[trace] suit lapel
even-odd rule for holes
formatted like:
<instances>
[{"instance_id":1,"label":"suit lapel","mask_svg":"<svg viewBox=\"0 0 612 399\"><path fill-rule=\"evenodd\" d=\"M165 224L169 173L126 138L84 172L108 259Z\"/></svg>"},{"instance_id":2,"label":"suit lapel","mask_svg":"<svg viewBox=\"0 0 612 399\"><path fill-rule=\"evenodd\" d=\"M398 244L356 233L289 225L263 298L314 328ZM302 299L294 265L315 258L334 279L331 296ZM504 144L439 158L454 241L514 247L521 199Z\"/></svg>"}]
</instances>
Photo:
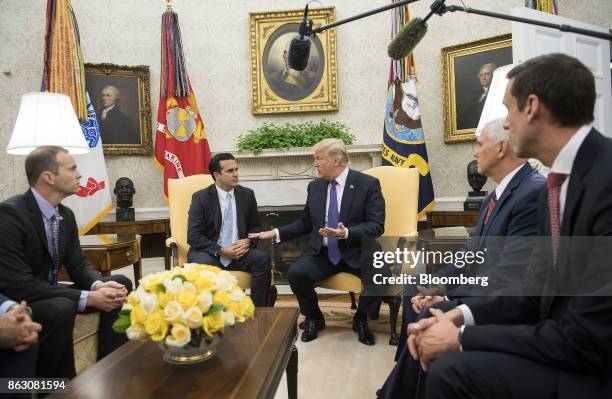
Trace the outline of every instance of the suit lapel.
<instances>
[{"instance_id":1,"label":"suit lapel","mask_svg":"<svg viewBox=\"0 0 612 399\"><path fill-rule=\"evenodd\" d=\"M239 186L234 189L235 196L236 208L236 218L238 230L238 240L246 236L246 219L244 216L244 212L246 201L244 193Z\"/></svg>"},{"instance_id":2,"label":"suit lapel","mask_svg":"<svg viewBox=\"0 0 612 399\"><path fill-rule=\"evenodd\" d=\"M357 188L357 176L355 172L349 169L348 175L346 181L343 191L342 199L340 209L339 222L344 223L347 218L351 208L354 197L355 191Z\"/></svg>"},{"instance_id":3,"label":"suit lapel","mask_svg":"<svg viewBox=\"0 0 612 399\"><path fill-rule=\"evenodd\" d=\"M42 214L30 189L24 195L31 220L33 225L46 253L50 256L48 253L48 243L44 227L43 222Z\"/></svg>"},{"instance_id":4,"label":"suit lapel","mask_svg":"<svg viewBox=\"0 0 612 399\"><path fill-rule=\"evenodd\" d=\"M209 192L210 207L209 208L212 212L213 222L214 220L214 226L217 234L220 234L222 219L221 211L219 201L216 185L212 184L210 187Z\"/></svg>"}]
</instances>

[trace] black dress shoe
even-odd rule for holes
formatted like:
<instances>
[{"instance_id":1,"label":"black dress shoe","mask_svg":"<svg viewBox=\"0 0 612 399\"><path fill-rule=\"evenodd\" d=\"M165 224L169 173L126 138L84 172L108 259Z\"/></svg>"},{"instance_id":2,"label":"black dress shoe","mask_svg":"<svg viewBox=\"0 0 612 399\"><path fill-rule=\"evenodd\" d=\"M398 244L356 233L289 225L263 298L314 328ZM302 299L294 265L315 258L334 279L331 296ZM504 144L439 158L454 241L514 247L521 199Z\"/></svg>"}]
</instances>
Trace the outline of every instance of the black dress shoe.
<instances>
[{"instance_id":1,"label":"black dress shoe","mask_svg":"<svg viewBox=\"0 0 612 399\"><path fill-rule=\"evenodd\" d=\"M371 346L375 344L375 337L369 328L366 320L361 320L353 319L353 330L358 333L358 341L366 345Z\"/></svg>"},{"instance_id":2,"label":"black dress shoe","mask_svg":"<svg viewBox=\"0 0 612 399\"><path fill-rule=\"evenodd\" d=\"M308 342L313 340L317 338L317 333L325 328L325 319L306 318L304 321L305 328L300 339L304 342Z\"/></svg>"}]
</instances>

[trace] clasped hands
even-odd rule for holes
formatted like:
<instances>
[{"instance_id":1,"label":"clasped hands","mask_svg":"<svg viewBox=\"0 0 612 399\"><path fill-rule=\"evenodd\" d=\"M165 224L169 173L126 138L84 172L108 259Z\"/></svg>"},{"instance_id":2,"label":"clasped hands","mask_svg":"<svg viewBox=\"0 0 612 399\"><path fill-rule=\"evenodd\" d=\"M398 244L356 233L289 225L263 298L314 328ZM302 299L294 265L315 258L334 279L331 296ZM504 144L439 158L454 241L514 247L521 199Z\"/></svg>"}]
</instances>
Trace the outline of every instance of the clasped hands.
<instances>
[{"instance_id":1,"label":"clasped hands","mask_svg":"<svg viewBox=\"0 0 612 399\"><path fill-rule=\"evenodd\" d=\"M218 252L219 256L224 256L230 259L234 260L238 260L243 256L250 250L251 242L252 241L248 238L242 239L235 242L231 247L221 248Z\"/></svg>"},{"instance_id":2,"label":"clasped hands","mask_svg":"<svg viewBox=\"0 0 612 399\"><path fill-rule=\"evenodd\" d=\"M41 330L42 326L38 323L32 321L27 309L26 302L23 301L19 304L13 306L10 310L0 317L0 348L11 349L17 352L25 350L38 341L38 334Z\"/></svg>"},{"instance_id":3,"label":"clasped hands","mask_svg":"<svg viewBox=\"0 0 612 399\"><path fill-rule=\"evenodd\" d=\"M459 327L463 322L463 315L460 310L454 309L445 313L438 309L430 308L431 317L422 319L415 323L410 323L407 328L408 330L408 338L407 343L410 354L414 359L419 361L422 369L426 372L431 362L445 353L459 350Z\"/></svg>"},{"instance_id":4,"label":"clasped hands","mask_svg":"<svg viewBox=\"0 0 612 399\"><path fill-rule=\"evenodd\" d=\"M94 290L90 291L87 298L87 306L89 306L104 311L110 311L123 305L127 299L127 289L120 283L113 281L105 281L97 284Z\"/></svg>"}]
</instances>

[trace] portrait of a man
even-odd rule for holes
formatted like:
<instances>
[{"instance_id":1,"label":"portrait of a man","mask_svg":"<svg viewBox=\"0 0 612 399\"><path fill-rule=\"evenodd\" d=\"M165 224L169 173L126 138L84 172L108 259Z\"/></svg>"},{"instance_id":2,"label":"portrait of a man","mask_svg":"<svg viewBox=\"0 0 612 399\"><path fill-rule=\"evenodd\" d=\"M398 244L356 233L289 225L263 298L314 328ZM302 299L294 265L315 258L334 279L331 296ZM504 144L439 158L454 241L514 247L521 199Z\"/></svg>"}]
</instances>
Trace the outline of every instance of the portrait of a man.
<instances>
[{"instance_id":1,"label":"portrait of a man","mask_svg":"<svg viewBox=\"0 0 612 399\"><path fill-rule=\"evenodd\" d=\"M149 155L152 151L150 128L149 68L145 66L123 66L111 64L85 64L85 85L99 122L102 143L105 154L122 155Z\"/></svg>"},{"instance_id":2,"label":"portrait of a man","mask_svg":"<svg viewBox=\"0 0 612 399\"><path fill-rule=\"evenodd\" d=\"M457 127L459 130L464 129L469 129L477 127L488 93L489 88L493 77L493 73L498 66L494 63L487 63L480 66L478 73L475 80L477 79L480 85L480 90L475 92L471 98L465 97L462 102L457 104Z\"/></svg>"}]
</instances>

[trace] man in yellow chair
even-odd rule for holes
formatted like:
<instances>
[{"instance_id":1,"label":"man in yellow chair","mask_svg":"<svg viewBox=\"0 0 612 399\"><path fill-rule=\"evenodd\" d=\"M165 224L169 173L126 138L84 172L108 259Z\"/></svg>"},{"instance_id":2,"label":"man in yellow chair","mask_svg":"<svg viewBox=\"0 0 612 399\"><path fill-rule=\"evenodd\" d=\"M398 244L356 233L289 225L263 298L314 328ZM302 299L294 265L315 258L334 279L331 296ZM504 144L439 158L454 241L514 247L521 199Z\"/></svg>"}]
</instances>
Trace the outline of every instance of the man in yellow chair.
<instances>
[{"instance_id":1,"label":"man in yellow chair","mask_svg":"<svg viewBox=\"0 0 612 399\"><path fill-rule=\"evenodd\" d=\"M298 300L301 312L306 316L302 341L307 342L317 338L317 332L325 328L324 317L318 305L315 284L341 272L348 272L361 278L362 252L362 239L373 239L382 235L384 231L385 215L385 203L378 179L348 168L349 159L345 144L339 139L325 139L313 146L314 154L314 165L320 178L309 183L307 202L300 218L293 223L276 229L252 235L251 238L265 239L288 240L309 234L310 238L302 255L289 269L288 276L290 285ZM353 321L353 329L358 333L359 341L367 345L374 345L375 339L367 324L367 317L376 314L380 297L360 295L358 308Z\"/></svg>"},{"instance_id":2,"label":"man in yellow chair","mask_svg":"<svg viewBox=\"0 0 612 399\"><path fill-rule=\"evenodd\" d=\"M246 234L262 231L254 192L250 189L239 185L238 166L234 157L228 153L221 153L214 156L209 163L209 171L215 183L193 194L188 217L188 243L190 247L186 261L220 266L229 270L243 271L251 273L251 297L256 307L266 307L271 277L271 260L266 252L254 248L254 244Z\"/></svg>"}]
</instances>

